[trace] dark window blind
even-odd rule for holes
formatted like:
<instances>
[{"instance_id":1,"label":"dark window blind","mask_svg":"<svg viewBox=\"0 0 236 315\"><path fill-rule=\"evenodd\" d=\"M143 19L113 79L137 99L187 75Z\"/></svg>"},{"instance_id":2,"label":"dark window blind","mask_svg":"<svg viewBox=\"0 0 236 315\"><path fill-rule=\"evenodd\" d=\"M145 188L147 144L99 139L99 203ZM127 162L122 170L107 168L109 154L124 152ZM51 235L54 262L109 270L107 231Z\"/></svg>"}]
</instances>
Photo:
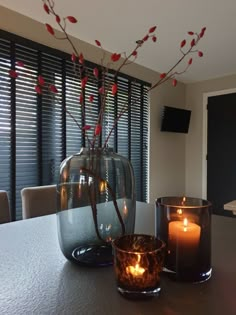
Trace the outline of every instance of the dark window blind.
<instances>
[{"instance_id":1,"label":"dark window blind","mask_svg":"<svg viewBox=\"0 0 236 315\"><path fill-rule=\"evenodd\" d=\"M144 202L148 200L148 179L149 165L148 161L149 155L148 156L149 138L149 129L148 131L149 123L149 103L148 86L143 84L142 89L142 113L141 117L142 121L141 140L141 164L142 166L140 171L141 171L142 184L141 188L141 196Z\"/></svg>"},{"instance_id":2,"label":"dark window blind","mask_svg":"<svg viewBox=\"0 0 236 315\"><path fill-rule=\"evenodd\" d=\"M4 31L0 31L0 174L0 188L8 191L10 199L13 219L20 220L22 216L21 203L21 189L25 187L52 184L57 182L60 164L65 157L78 152L82 146L88 145L88 140L83 135L71 116L72 114L80 126L96 124L102 103L99 94L99 86L93 75L93 68L98 65L86 62L86 74L89 78L86 88L82 96L85 100L86 106L84 110L86 121L84 118L83 111L79 102L81 95L80 80L74 76L74 65L67 54L44 46L9 33ZM100 144L103 144L119 113L122 109L126 109L124 115L120 118L107 144L120 154L130 159L135 172L137 200L142 201L147 201L148 174L148 121L149 101L147 92L149 84L120 73L117 77L118 93L114 96L109 92L106 101L106 110L104 114L104 122ZM55 84L59 92L55 95L46 91L41 95L36 94L34 87L40 73L47 83ZM16 69L19 74L17 80L11 79L8 74L10 68ZM106 86L110 86L115 80L109 72L104 79ZM21 61L25 64L24 68L17 66L16 61ZM91 140L93 133L93 129L88 132ZM89 102L92 95L94 102Z\"/></svg>"},{"instance_id":3,"label":"dark window blind","mask_svg":"<svg viewBox=\"0 0 236 315\"><path fill-rule=\"evenodd\" d=\"M94 126L97 122L99 111L99 104L98 89L99 91L98 83L94 80L93 71L93 70L88 68L86 74L89 78L86 88L84 98L85 96L85 102L86 106L85 111L86 119L84 123L86 125ZM88 131L89 138L92 139L93 135L93 131L92 129ZM94 96L93 102L90 102L90 96ZM86 146L88 145L88 141L89 140L85 139ZM78 106L78 101L77 103L77 108Z\"/></svg>"},{"instance_id":4,"label":"dark window blind","mask_svg":"<svg viewBox=\"0 0 236 315\"><path fill-rule=\"evenodd\" d=\"M69 112L76 120L81 127L82 125L82 114L81 107L79 102L81 93L80 83L77 77L75 77L74 72L75 71L72 62L67 61L66 66L66 77L65 81L66 83L66 89L65 87L66 94L65 98L66 106ZM66 155L68 156L77 153L82 146L82 138L81 131L73 120L70 115L66 115Z\"/></svg>"},{"instance_id":5,"label":"dark window blind","mask_svg":"<svg viewBox=\"0 0 236 315\"><path fill-rule=\"evenodd\" d=\"M12 160L11 159L11 136L12 132L11 119L11 101L12 97L11 90L11 81L8 75L9 67L11 67L11 46L9 41L4 39L0 38L0 93L0 175L0 189L4 189L10 192L11 188L11 182L12 178L11 167Z\"/></svg>"},{"instance_id":6,"label":"dark window blind","mask_svg":"<svg viewBox=\"0 0 236 315\"><path fill-rule=\"evenodd\" d=\"M122 155L130 159L130 155L129 150L130 152L129 141L130 126L129 123L129 114L130 110L127 110L119 120L117 126L117 133L119 136L119 140L117 143L117 151ZM129 86L129 80L121 77L117 82L118 86L117 103L117 111L118 113L123 110L124 106L125 108L129 102L130 97L129 95L130 91Z\"/></svg>"},{"instance_id":7,"label":"dark window blind","mask_svg":"<svg viewBox=\"0 0 236 315\"><path fill-rule=\"evenodd\" d=\"M34 186L38 178L38 170L37 166L39 162L38 158L37 127L37 96L34 90L34 82L36 81L37 73L37 51L34 50L27 47L16 44L15 47L15 59L27 63L27 67L31 71L29 76L25 69L16 67L17 72L19 73L19 77L15 82L15 135L16 139L15 148L15 160L16 170L15 179L16 201L15 207L18 211L16 213L16 219L20 219L21 198L20 193L22 188L26 186Z\"/></svg>"},{"instance_id":8,"label":"dark window blind","mask_svg":"<svg viewBox=\"0 0 236 315\"><path fill-rule=\"evenodd\" d=\"M39 72L44 78L46 82L50 82L58 87L58 97L51 93L43 93L39 101L38 135L40 135L39 146L42 150L40 154L42 167L41 171L42 177L40 183L42 185L46 185L52 183L56 183L60 165L63 158L62 147L63 146L62 139L63 138L62 131L62 101L61 94L62 96L63 66L61 58L44 53L40 53Z\"/></svg>"}]
</instances>

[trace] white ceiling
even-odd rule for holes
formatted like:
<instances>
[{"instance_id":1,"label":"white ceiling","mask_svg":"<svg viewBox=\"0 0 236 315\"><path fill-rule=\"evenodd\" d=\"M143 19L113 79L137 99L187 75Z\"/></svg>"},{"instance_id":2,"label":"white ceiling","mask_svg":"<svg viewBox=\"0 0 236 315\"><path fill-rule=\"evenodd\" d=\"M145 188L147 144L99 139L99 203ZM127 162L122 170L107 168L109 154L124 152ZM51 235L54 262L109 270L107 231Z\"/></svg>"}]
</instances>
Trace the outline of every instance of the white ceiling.
<instances>
[{"instance_id":1,"label":"white ceiling","mask_svg":"<svg viewBox=\"0 0 236 315\"><path fill-rule=\"evenodd\" d=\"M181 81L190 82L214 78L236 73L236 0L120 0L55 0L59 15L63 16L72 15L78 19L79 23L73 25L68 29L71 34L87 42L94 44L95 38L101 41L105 49L114 52L130 51L134 46L136 40L144 36L150 26L157 25L157 34L158 40L155 44L150 41L141 49L137 62L147 67L160 72L166 72L180 56L179 44L184 38L188 38L187 31L199 32L203 26L207 28L205 36L199 44L199 48L204 54L203 58L196 57L190 69L181 77ZM49 23L54 26L52 19L42 10L42 0L0 0L1 5L44 23Z\"/></svg>"}]
</instances>

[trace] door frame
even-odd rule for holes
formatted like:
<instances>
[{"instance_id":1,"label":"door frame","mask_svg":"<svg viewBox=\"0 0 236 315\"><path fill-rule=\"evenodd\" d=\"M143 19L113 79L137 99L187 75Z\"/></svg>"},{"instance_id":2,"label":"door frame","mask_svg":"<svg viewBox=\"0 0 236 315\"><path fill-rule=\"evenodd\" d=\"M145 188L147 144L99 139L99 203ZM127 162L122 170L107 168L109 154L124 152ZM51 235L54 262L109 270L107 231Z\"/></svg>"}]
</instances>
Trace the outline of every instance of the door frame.
<instances>
[{"instance_id":1,"label":"door frame","mask_svg":"<svg viewBox=\"0 0 236 315\"><path fill-rule=\"evenodd\" d=\"M236 88L231 88L233 89L228 89L211 92L203 93L203 135L202 158L202 197L203 199L207 199L207 158L206 160L207 152L207 144L208 146L207 139L207 131L208 127L207 120L207 111L208 97L217 96L227 94L236 93Z\"/></svg>"}]
</instances>

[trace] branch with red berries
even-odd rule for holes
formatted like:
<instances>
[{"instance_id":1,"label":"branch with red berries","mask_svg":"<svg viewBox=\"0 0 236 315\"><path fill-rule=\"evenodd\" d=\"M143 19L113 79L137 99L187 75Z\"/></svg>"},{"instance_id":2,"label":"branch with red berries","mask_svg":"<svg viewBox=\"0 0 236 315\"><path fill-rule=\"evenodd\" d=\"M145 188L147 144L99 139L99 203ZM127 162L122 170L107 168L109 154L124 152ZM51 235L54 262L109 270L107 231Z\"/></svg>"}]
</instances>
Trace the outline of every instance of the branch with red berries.
<instances>
[{"instance_id":1,"label":"branch with red berries","mask_svg":"<svg viewBox=\"0 0 236 315\"><path fill-rule=\"evenodd\" d=\"M77 24L77 19L73 16L69 15L65 17L61 17L55 10L55 0L42 0L43 4L43 8L45 12L55 18L55 20L64 37L58 37L54 29L50 24L46 23L45 26L48 33L58 40L64 40L68 42L72 48L71 59L74 65L74 70L75 76L79 78L81 89L81 94L78 101L81 105L81 109L83 121L86 121L85 118L86 113L85 108L85 101L83 95L89 80L95 80L99 87L98 92L100 96L101 104L100 111L93 132L93 139L90 140L86 132L92 129L90 125L81 126L67 109L66 110L70 116L85 135L90 145L94 147L97 140L101 134L102 130L103 117L106 107L107 97L111 95L115 96L118 92L118 87L116 82L116 78L123 67L127 66L131 63L135 62L138 56L138 50L149 40L157 43L156 26L151 27L145 35L140 39L136 41L136 44L129 54L117 52L112 53L106 65L105 62L106 51L99 40L95 40L96 46L101 49L103 55L100 66L100 71L97 66L93 70L93 77L88 76L83 53L78 50L67 32L67 23ZM177 61L167 72L161 73L158 79L148 90L148 92L156 88L170 79L173 86L177 86L177 77L186 72L193 62L193 54L197 54L201 58L203 55L202 51L198 50L197 46L200 40L205 35L206 27L201 29L200 33L195 33L189 30L188 34L191 38L189 42L185 39L181 41L180 46L181 57ZM54 94L58 94L58 90L54 84L46 83L43 77L40 74L35 85L35 93L42 94L45 88L50 92ZM119 120L129 108L133 106L138 102L139 98L134 98L131 104L124 104L117 116L109 133L105 141L104 146L105 147L115 127ZM113 82L106 84L105 78L111 69L114 71L113 78ZM8 74L15 79L18 77L18 73L12 68ZM92 103L94 99L94 95L89 95L89 102ZM182 69L177 71L177 69L181 64L185 65ZM24 66L19 60L17 66Z\"/></svg>"},{"instance_id":2,"label":"branch with red berries","mask_svg":"<svg viewBox=\"0 0 236 315\"><path fill-rule=\"evenodd\" d=\"M187 63L182 71L175 71L175 70L178 66L180 64L185 60L187 59L190 54L197 54L199 58L200 57L203 57L203 52L197 49L196 47L201 38L205 35L206 27L203 27L200 32L199 34L191 31L188 32L188 35L193 36L193 37L190 42L188 48L184 51L183 49L187 47L187 42L185 39L181 41L180 45L180 49L182 56L169 70L169 71L165 73L161 73L158 80L146 91L149 92L169 80L172 79L172 83L173 87L176 87L177 83L177 81L176 77L186 72L191 65L193 61L193 59L191 56L187 61ZM113 124L113 125L106 139L104 144L104 148L105 148L119 120L127 111L129 107L126 103L122 108ZM130 106L134 106L139 100L139 99L140 98L136 97Z\"/></svg>"},{"instance_id":3,"label":"branch with red berries","mask_svg":"<svg viewBox=\"0 0 236 315\"><path fill-rule=\"evenodd\" d=\"M61 17L55 10L55 0L42 0L43 4L43 8L46 13L54 18L63 35L61 37L57 35L53 27L47 23L45 25L47 32L57 40L64 40L69 43L72 50L71 55L71 60L74 66L74 74L80 83L81 93L78 100L81 106L82 121L86 122L86 117L84 93L89 80L95 80L99 87L98 91L101 102L100 111L95 125L93 131L93 136L91 140L88 135L88 131L91 130L91 126L86 124L81 126L77 121L71 112L67 108L65 103L63 107L71 118L82 132L85 136L91 148L95 147L96 142L99 138L102 132L103 118L106 108L108 97L117 95L118 91L118 87L116 79L120 71L126 66L132 63L137 59L139 49L150 39L153 43L157 43L156 26L152 26L143 37L135 42L135 46L130 53L113 52L110 56L109 61L105 63L107 53L99 40L95 40L96 46L101 49L102 57L100 67L93 68L93 76L88 76L84 56L75 45L72 40L67 31L67 23L77 24L77 19L73 16L69 15L65 17ZM169 80L171 80L173 86L177 86L177 77L186 72L193 62L193 54L203 57L203 53L196 48L200 40L204 35L206 28L204 27L199 33L187 32L191 39L187 44L186 38L180 42L180 50L181 56L173 66L165 73L161 73L157 80L148 90L149 92ZM59 94L58 90L54 84L47 82L41 74L38 74L34 88L37 94L51 93L52 97L56 97L59 102L62 98ZM103 145L104 149L107 145L109 140L118 122L123 115L139 101L139 96L132 98L132 102L123 105L115 120ZM98 238L102 239L98 228L96 199L91 191L91 187L89 186L88 194L90 199L95 228ZM124 224L117 205L115 195L108 184L109 193L110 192L117 215L124 233ZM85 169L86 173L100 181L106 181L97 176L93 169ZM12 79L17 79L18 73L14 68L9 70L9 74ZM113 72L113 79L108 84L105 79L112 68ZM17 61L15 66L20 67L25 67L21 61ZM89 103L93 103L94 99L94 95L89 95ZM183 65L182 71L176 69L181 65ZM27 75L31 76L30 70Z\"/></svg>"}]
</instances>

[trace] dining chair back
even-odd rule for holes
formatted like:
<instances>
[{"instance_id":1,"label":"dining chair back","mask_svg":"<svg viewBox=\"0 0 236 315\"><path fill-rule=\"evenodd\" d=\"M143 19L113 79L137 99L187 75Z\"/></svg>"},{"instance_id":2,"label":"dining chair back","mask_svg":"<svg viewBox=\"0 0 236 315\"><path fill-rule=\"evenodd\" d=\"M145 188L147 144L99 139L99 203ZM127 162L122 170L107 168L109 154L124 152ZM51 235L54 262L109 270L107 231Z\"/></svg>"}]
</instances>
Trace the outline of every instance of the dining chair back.
<instances>
[{"instance_id":1,"label":"dining chair back","mask_svg":"<svg viewBox=\"0 0 236 315\"><path fill-rule=\"evenodd\" d=\"M56 185L48 185L44 186L40 186L30 187L23 188L21 191L22 205L22 215L23 219L25 219L46 215L56 213L57 208L56 193Z\"/></svg>"},{"instance_id":2,"label":"dining chair back","mask_svg":"<svg viewBox=\"0 0 236 315\"><path fill-rule=\"evenodd\" d=\"M0 190L0 223L6 223L11 221L10 207L8 195L7 191L3 190Z\"/></svg>"}]
</instances>

